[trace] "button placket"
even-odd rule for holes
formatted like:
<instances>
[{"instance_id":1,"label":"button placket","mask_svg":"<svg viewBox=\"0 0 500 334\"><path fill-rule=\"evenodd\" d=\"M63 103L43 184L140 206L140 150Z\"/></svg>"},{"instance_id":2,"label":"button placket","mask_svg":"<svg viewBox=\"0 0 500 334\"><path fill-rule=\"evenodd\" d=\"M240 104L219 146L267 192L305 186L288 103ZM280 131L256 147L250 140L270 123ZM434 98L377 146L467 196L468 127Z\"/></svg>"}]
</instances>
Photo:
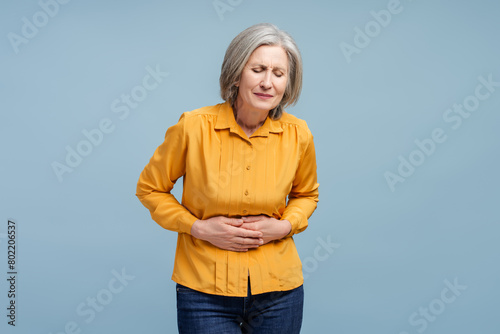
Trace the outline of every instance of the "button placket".
<instances>
[{"instance_id":1,"label":"button placket","mask_svg":"<svg viewBox=\"0 0 500 334\"><path fill-rule=\"evenodd\" d=\"M253 155L253 146L250 142L245 148L244 155L244 165L242 166L244 175L243 202L243 213L247 215L251 202L251 189L250 187L252 178L251 171L251 162L252 164L251 158Z\"/></svg>"}]
</instances>

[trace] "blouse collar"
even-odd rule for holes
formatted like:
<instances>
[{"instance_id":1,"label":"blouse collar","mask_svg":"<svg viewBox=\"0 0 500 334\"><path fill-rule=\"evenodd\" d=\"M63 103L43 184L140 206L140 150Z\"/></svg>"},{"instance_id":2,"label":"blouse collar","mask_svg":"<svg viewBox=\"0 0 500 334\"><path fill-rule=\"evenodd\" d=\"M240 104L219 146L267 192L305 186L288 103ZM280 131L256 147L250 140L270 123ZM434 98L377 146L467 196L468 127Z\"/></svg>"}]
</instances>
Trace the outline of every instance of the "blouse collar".
<instances>
[{"instance_id":1,"label":"blouse collar","mask_svg":"<svg viewBox=\"0 0 500 334\"><path fill-rule=\"evenodd\" d=\"M225 129L229 128L231 132L235 133L244 138L248 138L240 126L236 121L234 115L233 110L229 102L225 102L220 105L218 116L215 127L215 129ZM271 133L278 133L283 132L280 120L273 120L268 116L265 121L263 125L254 132L251 137L258 136L262 136L267 137Z\"/></svg>"}]
</instances>

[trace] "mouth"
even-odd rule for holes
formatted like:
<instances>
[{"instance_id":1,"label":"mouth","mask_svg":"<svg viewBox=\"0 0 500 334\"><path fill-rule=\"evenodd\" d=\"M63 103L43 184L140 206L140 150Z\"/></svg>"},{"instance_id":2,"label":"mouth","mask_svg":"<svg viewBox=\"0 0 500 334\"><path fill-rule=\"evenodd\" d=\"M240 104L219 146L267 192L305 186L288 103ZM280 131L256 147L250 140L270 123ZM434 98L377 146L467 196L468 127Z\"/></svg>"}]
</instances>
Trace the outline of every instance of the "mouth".
<instances>
[{"instance_id":1,"label":"mouth","mask_svg":"<svg viewBox=\"0 0 500 334\"><path fill-rule=\"evenodd\" d=\"M262 99L268 99L273 97L273 95L262 93L255 93L253 94Z\"/></svg>"}]
</instances>

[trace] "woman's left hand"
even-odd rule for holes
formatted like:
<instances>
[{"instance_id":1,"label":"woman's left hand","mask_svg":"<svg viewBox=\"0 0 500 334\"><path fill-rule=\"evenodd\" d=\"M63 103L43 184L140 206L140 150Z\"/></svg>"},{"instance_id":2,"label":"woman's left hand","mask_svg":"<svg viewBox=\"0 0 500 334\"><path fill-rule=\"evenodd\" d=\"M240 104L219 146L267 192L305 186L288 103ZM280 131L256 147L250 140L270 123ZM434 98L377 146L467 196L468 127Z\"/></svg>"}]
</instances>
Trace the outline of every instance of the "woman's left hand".
<instances>
[{"instance_id":1,"label":"woman's left hand","mask_svg":"<svg viewBox=\"0 0 500 334\"><path fill-rule=\"evenodd\" d=\"M262 232L263 235L262 238L265 244L271 241L280 239L284 237L290 233L291 229L291 223L287 220L278 220L272 217L269 217L265 215L261 215L257 216L250 216L242 217L244 223L241 227L249 230L258 231Z\"/></svg>"}]
</instances>

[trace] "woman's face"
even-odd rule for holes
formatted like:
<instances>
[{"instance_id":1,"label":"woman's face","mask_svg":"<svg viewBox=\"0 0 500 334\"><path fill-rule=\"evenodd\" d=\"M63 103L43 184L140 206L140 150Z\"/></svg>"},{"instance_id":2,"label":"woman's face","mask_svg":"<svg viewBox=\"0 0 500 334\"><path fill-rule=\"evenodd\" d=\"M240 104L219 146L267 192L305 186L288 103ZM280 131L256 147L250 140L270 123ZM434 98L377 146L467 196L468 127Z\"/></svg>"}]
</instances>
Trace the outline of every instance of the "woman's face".
<instances>
[{"instance_id":1,"label":"woman's face","mask_svg":"<svg viewBox=\"0 0 500 334\"><path fill-rule=\"evenodd\" d=\"M264 45L257 48L251 55L242 72L240 80L236 85L239 87L236 105L238 112L253 111L267 112L277 106L282 99L287 84L288 76L288 59L285 50L280 46L272 46Z\"/></svg>"}]
</instances>

